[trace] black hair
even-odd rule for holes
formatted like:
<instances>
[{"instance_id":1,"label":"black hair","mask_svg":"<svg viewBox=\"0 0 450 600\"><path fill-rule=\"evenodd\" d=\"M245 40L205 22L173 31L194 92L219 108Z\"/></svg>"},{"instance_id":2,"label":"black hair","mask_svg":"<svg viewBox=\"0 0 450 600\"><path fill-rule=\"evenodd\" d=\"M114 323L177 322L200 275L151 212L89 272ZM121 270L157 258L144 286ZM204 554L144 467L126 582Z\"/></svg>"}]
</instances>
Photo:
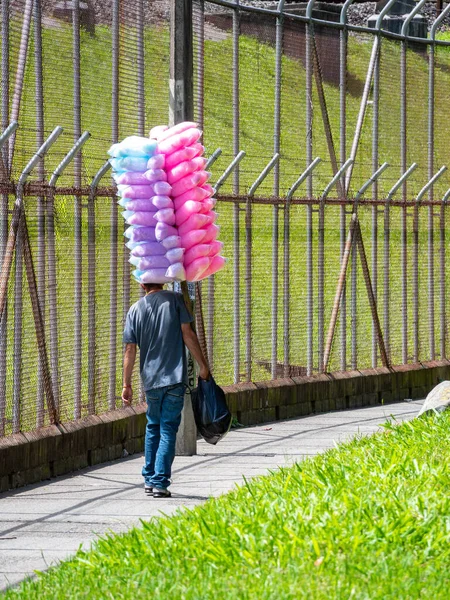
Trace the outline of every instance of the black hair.
<instances>
[{"instance_id":1,"label":"black hair","mask_svg":"<svg viewBox=\"0 0 450 600\"><path fill-rule=\"evenodd\" d=\"M142 285L146 291L151 291L155 289L163 289L163 284L157 283L143 283Z\"/></svg>"}]
</instances>

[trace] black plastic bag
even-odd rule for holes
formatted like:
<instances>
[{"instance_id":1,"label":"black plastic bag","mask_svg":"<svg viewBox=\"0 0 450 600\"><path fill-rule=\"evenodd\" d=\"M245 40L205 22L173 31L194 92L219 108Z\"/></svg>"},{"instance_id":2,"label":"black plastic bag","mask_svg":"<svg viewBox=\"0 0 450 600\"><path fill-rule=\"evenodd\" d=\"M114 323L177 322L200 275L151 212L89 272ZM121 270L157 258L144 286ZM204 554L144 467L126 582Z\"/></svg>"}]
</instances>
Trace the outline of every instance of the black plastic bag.
<instances>
[{"instance_id":1,"label":"black plastic bag","mask_svg":"<svg viewBox=\"0 0 450 600\"><path fill-rule=\"evenodd\" d=\"M232 416L227 406L224 392L216 383L211 375L208 380L198 379L198 388L192 393L192 401L194 416L197 428L201 436L209 443L214 445L227 434L231 426Z\"/></svg>"}]
</instances>

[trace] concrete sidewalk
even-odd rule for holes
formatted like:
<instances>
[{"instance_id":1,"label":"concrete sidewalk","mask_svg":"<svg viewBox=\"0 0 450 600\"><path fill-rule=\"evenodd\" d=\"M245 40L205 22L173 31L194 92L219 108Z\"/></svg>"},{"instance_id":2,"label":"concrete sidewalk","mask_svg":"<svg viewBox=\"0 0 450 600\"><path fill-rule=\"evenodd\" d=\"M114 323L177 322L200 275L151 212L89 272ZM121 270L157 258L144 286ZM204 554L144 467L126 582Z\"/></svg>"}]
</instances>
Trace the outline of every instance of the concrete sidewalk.
<instances>
[{"instance_id":1,"label":"concrete sidewalk","mask_svg":"<svg viewBox=\"0 0 450 600\"><path fill-rule=\"evenodd\" d=\"M423 401L414 401L317 415L253 427L232 430L226 438L216 446L211 446L202 441L198 442L198 455L191 457L179 457L175 458L171 499L155 499L145 497L140 473L143 462L142 455L136 455L100 466L0 495L1 508L0 559L0 589L13 585L37 570L43 570L76 552L80 545L87 547L96 537L109 531L122 532L144 519L173 512L180 507L191 507L228 491L247 478L265 474L270 469L289 464L321 452L357 434L372 434L391 414L399 421L415 417Z\"/></svg>"}]
</instances>

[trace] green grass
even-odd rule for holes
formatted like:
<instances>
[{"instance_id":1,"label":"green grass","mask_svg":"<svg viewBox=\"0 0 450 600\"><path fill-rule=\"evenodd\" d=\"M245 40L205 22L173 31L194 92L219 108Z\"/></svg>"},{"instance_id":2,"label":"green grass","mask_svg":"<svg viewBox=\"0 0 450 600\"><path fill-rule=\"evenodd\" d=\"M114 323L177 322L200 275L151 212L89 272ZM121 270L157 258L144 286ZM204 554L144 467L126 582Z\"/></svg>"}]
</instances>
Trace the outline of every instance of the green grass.
<instances>
[{"instance_id":1,"label":"green grass","mask_svg":"<svg viewBox=\"0 0 450 600\"><path fill-rule=\"evenodd\" d=\"M248 153L240 168L242 194L246 191L273 154L275 55L274 46L247 36L240 37L240 147ZM107 26L97 26L95 38L82 33L82 127L93 134L84 151L83 181L86 185L103 162L111 140L111 32ZM51 151L45 166L50 173L72 143L73 130L71 26L62 22L57 26L46 25L43 32L45 132L60 124L67 130ZM230 37L219 41L205 40L205 73L204 140L208 155L221 146L224 155L214 164L212 181L216 181L232 158L232 41ZM273 209L267 205L253 207L252 290L252 380L269 379L270 372L257 363L270 358L272 339L271 322ZM73 197L56 197L56 221L63 419L71 418L73 411L73 294L68 291L74 274ZM280 194L284 194L305 167L305 67L301 61L284 55L282 65ZM233 274L237 259L233 250L233 211L231 203L218 201L220 231L229 265L215 277L214 336L214 372L222 385L233 383ZM387 192L400 174L399 120L400 106L399 73L399 45L384 39L380 75L380 162L387 160L392 165L380 180L380 195ZM110 200L98 199L96 212L97 254L97 411L106 410L109 361L109 309L110 214L118 208ZM295 205L291 214L290 364L306 366L306 209ZM408 163L417 162L421 166L411 180L409 194L412 199L427 180L426 167L427 146L426 129L427 62L422 54L408 52ZM168 27L148 26L145 31L146 65L145 77L146 129L168 120ZM120 110L120 138L137 132L136 51L134 32L121 29ZM353 135L373 39L359 34L349 37L347 116L347 151ZM35 148L35 81L33 61L34 43L31 39L13 173L16 178ZM450 94L450 52L439 48L436 60L436 169L448 161L448 98ZM400 213L395 207L391 213L391 291L389 302L392 330L392 363L402 363L399 280L400 250ZM339 271L339 208L326 207L325 322L329 320ZM28 342L23 372L33 373L23 390L22 409L24 430L34 427L36 392L36 351L28 298L26 301L24 332ZM429 359L426 229L427 209L421 209L419 286L420 292L420 360ZM324 159L314 178L314 195L319 195L330 179L331 171L317 96L314 88L313 154ZM371 318L361 276L358 270L358 367L371 366ZM353 193L370 176L372 167L372 105L368 106L352 188ZM244 255L245 226L243 213L240 217L240 243L241 379L246 377L245 352ZM327 82L324 87L335 147L339 149L339 88ZM313 246L314 300L314 339L317 340L317 217L315 213ZM371 258L371 210L361 206L360 217L370 262ZM11 73L15 73L21 22L11 21L12 39ZM26 199L31 242L36 243L36 199ZM283 361L283 301L281 286L278 308L278 360ZM123 294L118 290L117 381L120 388L120 337ZM87 331L83 333L83 399L87 391ZM279 259L280 287L283 273L283 216L280 212ZM382 215L378 215L378 262L380 271L383 259ZM12 398L12 352L8 352L7 397ZM122 258L124 252L120 230L122 219L119 214L119 283L123 275ZM340 368L339 347L336 342L330 361L331 371ZM83 265L87 264L87 218L83 219ZM269 197L273 191L272 174L257 193ZM436 187L436 198L450 186L446 175ZM72 184L73 170L70 166L60 184ZM435 311L436 346L439 346L439 311ZM86 326L88 302L86 293L83 298L83 322ZM379 314L384 311L379 274ZM408 309L412 310L411 276L409 282ZM137 286L132 282L132 300L138 297ZM411 238L409 234L408 264L411 264ZM208 285L204 285L205 307L208 303ZM221 191L229 194L232 185L228 182ZM439 288L435 285L435 301L438 308ZM348 319L347 344L350 348L350 323ZM8 401L7 418L11 419L12 405ZM446 280L450 281L450 265L446 266ZM434 270L438 273L437 250ZM304 187L298 190L298 197L305 193ZM445 251L450 251L448 234ZM317 346L313 358L317 367ZM12 317L8 325L12 336ZM412 326L408 338L412 345ZM83 285L88 285L85 271Z\"/></svg>"},{"instance_id":2,"label":"green grass","mask_svg":"<svg viewBox=\"0 0 450 600\"><path fill-rule=\"evenodd\" d=\"M447 598L450 584L450 498L448 494L450 447L450 413L444 413L398 425L387 423L383 432L367 438L358 438L314 458L251 481L231 493L191 510L183 510L174 516L155 519L123 535L112 535L97 542L90 552L79 552L74 558L5 594L5 598L49 599L53 598L126 599L147 597L197 599L226 598L248 600L301 598L319 600L347 599L414 600L418 598L437 600Z\"/></svg>"}]
</instances>

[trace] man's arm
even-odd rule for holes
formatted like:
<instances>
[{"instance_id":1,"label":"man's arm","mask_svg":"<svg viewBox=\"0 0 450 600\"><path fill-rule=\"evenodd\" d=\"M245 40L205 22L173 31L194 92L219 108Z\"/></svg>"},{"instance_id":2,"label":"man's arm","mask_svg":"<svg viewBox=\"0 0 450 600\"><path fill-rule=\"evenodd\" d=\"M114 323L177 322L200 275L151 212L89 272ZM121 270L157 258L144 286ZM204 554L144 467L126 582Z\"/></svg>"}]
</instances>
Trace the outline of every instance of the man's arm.
<instances>
[{"instance_id":1,"label":"man's arm","mask_svg":"<svg viewBox=\"0 0 450 600\"><path fill-rule=\"evenodd\" d=\"M185 323L181 324L183 340L191 354L198 364L200 368L199 374L202 379L208 379L210 373L208 364L204 356L202 351L196 334L193 330L190 323Z\"/></svg>"},{"instance_id":2,"label":"man's arm","mask_svg":"<svg viewBox=\"0 0 450 600\"><path fill-rule=\"evenodd\" d=\"M134 365L136 357L136 344L131 343L127 343L125 348L123 368L123 380L122 399L125 405L131 405L132 399L132 394L131 379Z\"/></svg>"}]
</instances>

